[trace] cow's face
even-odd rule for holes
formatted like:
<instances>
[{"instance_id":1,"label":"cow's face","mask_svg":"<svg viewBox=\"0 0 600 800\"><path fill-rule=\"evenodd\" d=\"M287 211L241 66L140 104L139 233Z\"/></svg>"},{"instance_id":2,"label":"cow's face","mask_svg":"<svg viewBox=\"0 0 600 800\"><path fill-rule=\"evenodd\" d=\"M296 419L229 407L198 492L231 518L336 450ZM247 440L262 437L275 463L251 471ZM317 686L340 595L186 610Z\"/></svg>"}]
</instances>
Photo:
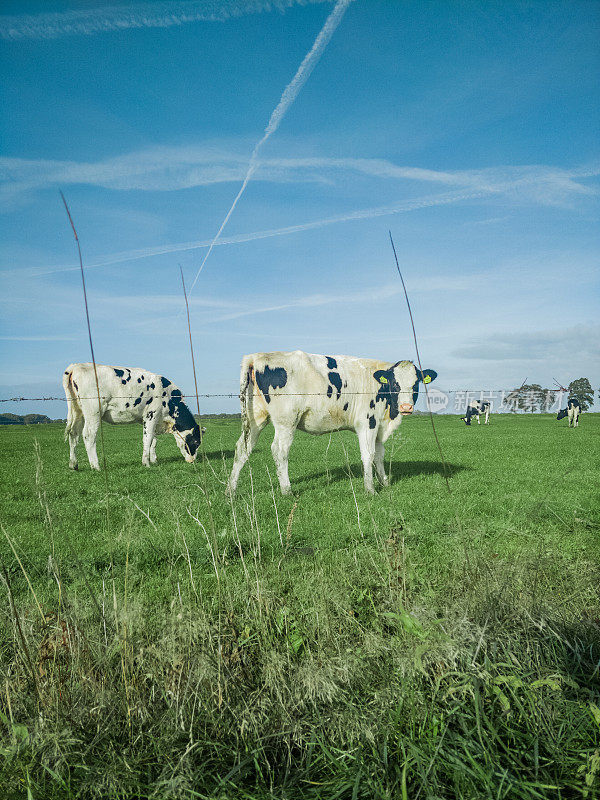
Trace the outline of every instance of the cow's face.
<instances>
[{"instance_id":1,"label":"cow's face","mask_svg":"<svg viewBox=\"0 0 600 800\"><path fill-rule=\"evenodd\" d=\"M201 444L203 435L207 429L203 427L201 428L196 424L188 430L177 431L174 426L171 432L174 434L178 446L182 455L187 463L193 463L196 459L197 454Z\"/></svg>"},{"instance_id":2,"label":"cow's face","mask_svg":"<svg viewBox=\"0 0 600 800\"><path fill-rule=\"evenodd\" d=\"M557 415L557 420L560 420L567 416L568 412L567 409L563 409L559 411Z\"/></svg>"},{"instance_id":3,"label":"cow's face","mask_svg":"<svg viewBox=\"0 0 600 800\"><path fill-rule=\"evenodd\" d=\"M186 462L191 463L195 461L205 428L200 429L189 409L183 401L180 389L173 389L168 404L168 411L171 422L170 431L174 436L178 447Z\"/></svg>"},{"instance_id":4,"label":"cow's face","mask_svg":"<svg viewBox=\"0 0 600 800\"><path fill-rule=\"evenodd\" d=\"M422 375L411 361L399 361L387 370L377 370L374 374L374 378L380 385L376 398L376 402L384 402L387 407L387 411L391 420L395 419L399 414L404 416L412 413L418 396L418 387L419 381L425 378L427 383L436 377L437 373L427 369Z\"/></svg>"}]
</instances>

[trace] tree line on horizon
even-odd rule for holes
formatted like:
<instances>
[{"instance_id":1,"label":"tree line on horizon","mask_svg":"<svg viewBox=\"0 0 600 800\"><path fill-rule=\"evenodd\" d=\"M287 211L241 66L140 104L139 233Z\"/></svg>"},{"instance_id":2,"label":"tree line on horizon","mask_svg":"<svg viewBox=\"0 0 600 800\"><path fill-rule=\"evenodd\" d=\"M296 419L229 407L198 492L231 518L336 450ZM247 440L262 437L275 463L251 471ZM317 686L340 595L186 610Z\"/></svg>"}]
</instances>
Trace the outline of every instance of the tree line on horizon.
<instances>
[{"instance_id":1,"label":"tree line on horizon","mask_svg":"<svg viewBox=\"0 0 600 800\"><path fill-rule=\"evenodd\" d=\"M561 392L565 393L564 388L547 389L538 384L525 384L506 395L505 403L509 410L514 411L520 410L533 412L537 411L548 412L557 399ZM588 378L582 377L571 382L566 390L569 398L575 398L579 400L582 411L586 411L594 404L594 391ZM600 388L598 394L600 398Z\"/></svg>"}]
</instances>

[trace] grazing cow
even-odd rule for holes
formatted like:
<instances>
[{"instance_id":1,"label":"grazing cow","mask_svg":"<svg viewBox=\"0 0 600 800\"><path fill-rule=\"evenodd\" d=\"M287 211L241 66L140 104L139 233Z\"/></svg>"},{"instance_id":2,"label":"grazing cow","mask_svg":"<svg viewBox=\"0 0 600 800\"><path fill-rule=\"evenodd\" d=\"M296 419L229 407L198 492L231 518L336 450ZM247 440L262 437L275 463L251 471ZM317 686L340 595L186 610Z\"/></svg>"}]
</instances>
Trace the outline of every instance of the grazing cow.
<instances>
[{"instance_id":1,"label":"grazing cow","mask_svg":"<svg viewBox=\"0 0 600 800\"><path fill-rule=\"evenodd\" d=\"M581 412L582 411L580 401L576 398L569 398L567 405L567 408L560 410L557 415L557 420L560 420L568 416L568 427L578 427L578 419Z\"/></svg>"},{"instance_id":2,"label":"grazing cow","mask_svg":"<svg viewBox=\"0 0 600 800\"><path fill-rule=\"evenodd\" d=\"M489 424L489 418L491 411L491 403L487 401L481 401L473 400L468 404L466 416L460 418L467 426L471 426L471 419L476 416L478 424L480 424L480 415L485 414L484 424Z\"/></svg>"},{"instance_id":3,"label":"grazing cow","mask_svg":"<svg viewBox=\"0 0 600 800\"><path fill-rule=\"evenodd\" d=\"M378 478L384 486L389 483L384 466L384 444L400 424L402 417L411 413L418 397L419 382L430 383L438 374L431 370L419 371L411 361L388 362L345 356L327 356L295 351L250 354L244 357L241 368L240 389L242 433L237 443L233 467L228 483L228 491L232 494L235 490L241 470L255 446L260 433L271 419L276 432L271 446L282 494L291 493L288 471L288 455L296 429L314 434L319 434L351 429L357 433L364 470L364 484L367 492L374 493L372 469L374 464Z\"/></svg>"},{"instance_id":4,"label":"grazing cow","mask_svg":"<svg viewBox=\"0 0 600 800\"><path fill-rule=\"evenodd\" d=\"M96 439L101 420L111 423L127 423L139 421L143 423L143 450L142 463L146 466L156 462L156 436L166 432L172 433L183 456L188 463L194 462L205 428L200 429L190 411L182 399L182 392L169 379L142 369L96 365L100 402L92 363L75 363L68 366L63 376L63 384L68 404L68 414L65 436L70 445L70 469L78 469L76 446L82 433L91 469L100 470L96 449Z\"/></svg>"}]
</instances>

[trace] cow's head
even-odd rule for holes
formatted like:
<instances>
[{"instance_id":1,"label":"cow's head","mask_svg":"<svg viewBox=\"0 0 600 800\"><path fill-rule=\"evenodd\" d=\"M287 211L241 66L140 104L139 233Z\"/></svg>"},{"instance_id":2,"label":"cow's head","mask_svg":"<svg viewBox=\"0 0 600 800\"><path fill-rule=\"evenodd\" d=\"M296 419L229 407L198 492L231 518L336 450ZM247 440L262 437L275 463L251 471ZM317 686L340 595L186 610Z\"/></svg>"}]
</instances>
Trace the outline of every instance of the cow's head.
<instances>
[{"instance_id":1,"label":"cow's head","mask_svg":"<svg viewBox=\"0 0 600 800\"><path fill-rule=\"evenodd\" d=\"M568 411L566 408L559 411L557 415L557 420L561 420L562 419L568 415Z\"/></svg>"},{"instance_id":2,"label":"cow's head","mask_svg":"<svg viewBox=\"0 0 600 800\"><path fill-rule=\"evenodd\" d=\"M380 385L376 398L376 402L381 401L385 402L388 408L390 419L395 419L399 414L408 415L412 413L418 397L418 387L419 381L430 382L437 377L437 373L431 370L425 370L422 374L411 361L399 361L386 370L377 370L374 374L374 378Z\"/></svg>"},{"instance_id":3,"label":"cow's head","mask_svg":"<svg viewBox=\"0 0 600 800\"><path fill-rule=\"evenodd\" d=\"M195 461L198 450L202 441L202 437L206 429L204 427L200 428L189 409L183 401L180 389L173 389L168 404L168 413L171 423L168 428L174 436L178 447L186 462L191 463Z\"/></svg>"}]
</instances>

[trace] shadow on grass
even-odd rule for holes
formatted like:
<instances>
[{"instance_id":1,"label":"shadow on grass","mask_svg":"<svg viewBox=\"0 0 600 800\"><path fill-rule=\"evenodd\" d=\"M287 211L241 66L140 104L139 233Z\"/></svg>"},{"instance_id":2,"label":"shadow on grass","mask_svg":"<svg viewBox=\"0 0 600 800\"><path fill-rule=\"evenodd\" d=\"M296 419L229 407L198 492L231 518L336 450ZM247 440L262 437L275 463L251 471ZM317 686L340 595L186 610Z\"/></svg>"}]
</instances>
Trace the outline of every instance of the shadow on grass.
<instances>
[{"instance_id":1,"label":"shadow on grass","mask_svg":"<svg viewBox=\"0 0 600 800\"><path fill-rule=\"evenodd\" d=\"M391 480L395 481L403 478L421 475L436 475L444 476L444 468L441 462L431 461L394 461L391 467ZM302 484L328 475L331 483L348 479L348 466L339 466L328 470L322 470L299 477L296 482ZM462 470L470 470L471 467L446 462L447 471L449 478ZM352 477L357 478L362 478L363 474L362 462L349 465ZM386 471L389 471L389 462L386 461Z\"/></svg>"}]
</instances>

